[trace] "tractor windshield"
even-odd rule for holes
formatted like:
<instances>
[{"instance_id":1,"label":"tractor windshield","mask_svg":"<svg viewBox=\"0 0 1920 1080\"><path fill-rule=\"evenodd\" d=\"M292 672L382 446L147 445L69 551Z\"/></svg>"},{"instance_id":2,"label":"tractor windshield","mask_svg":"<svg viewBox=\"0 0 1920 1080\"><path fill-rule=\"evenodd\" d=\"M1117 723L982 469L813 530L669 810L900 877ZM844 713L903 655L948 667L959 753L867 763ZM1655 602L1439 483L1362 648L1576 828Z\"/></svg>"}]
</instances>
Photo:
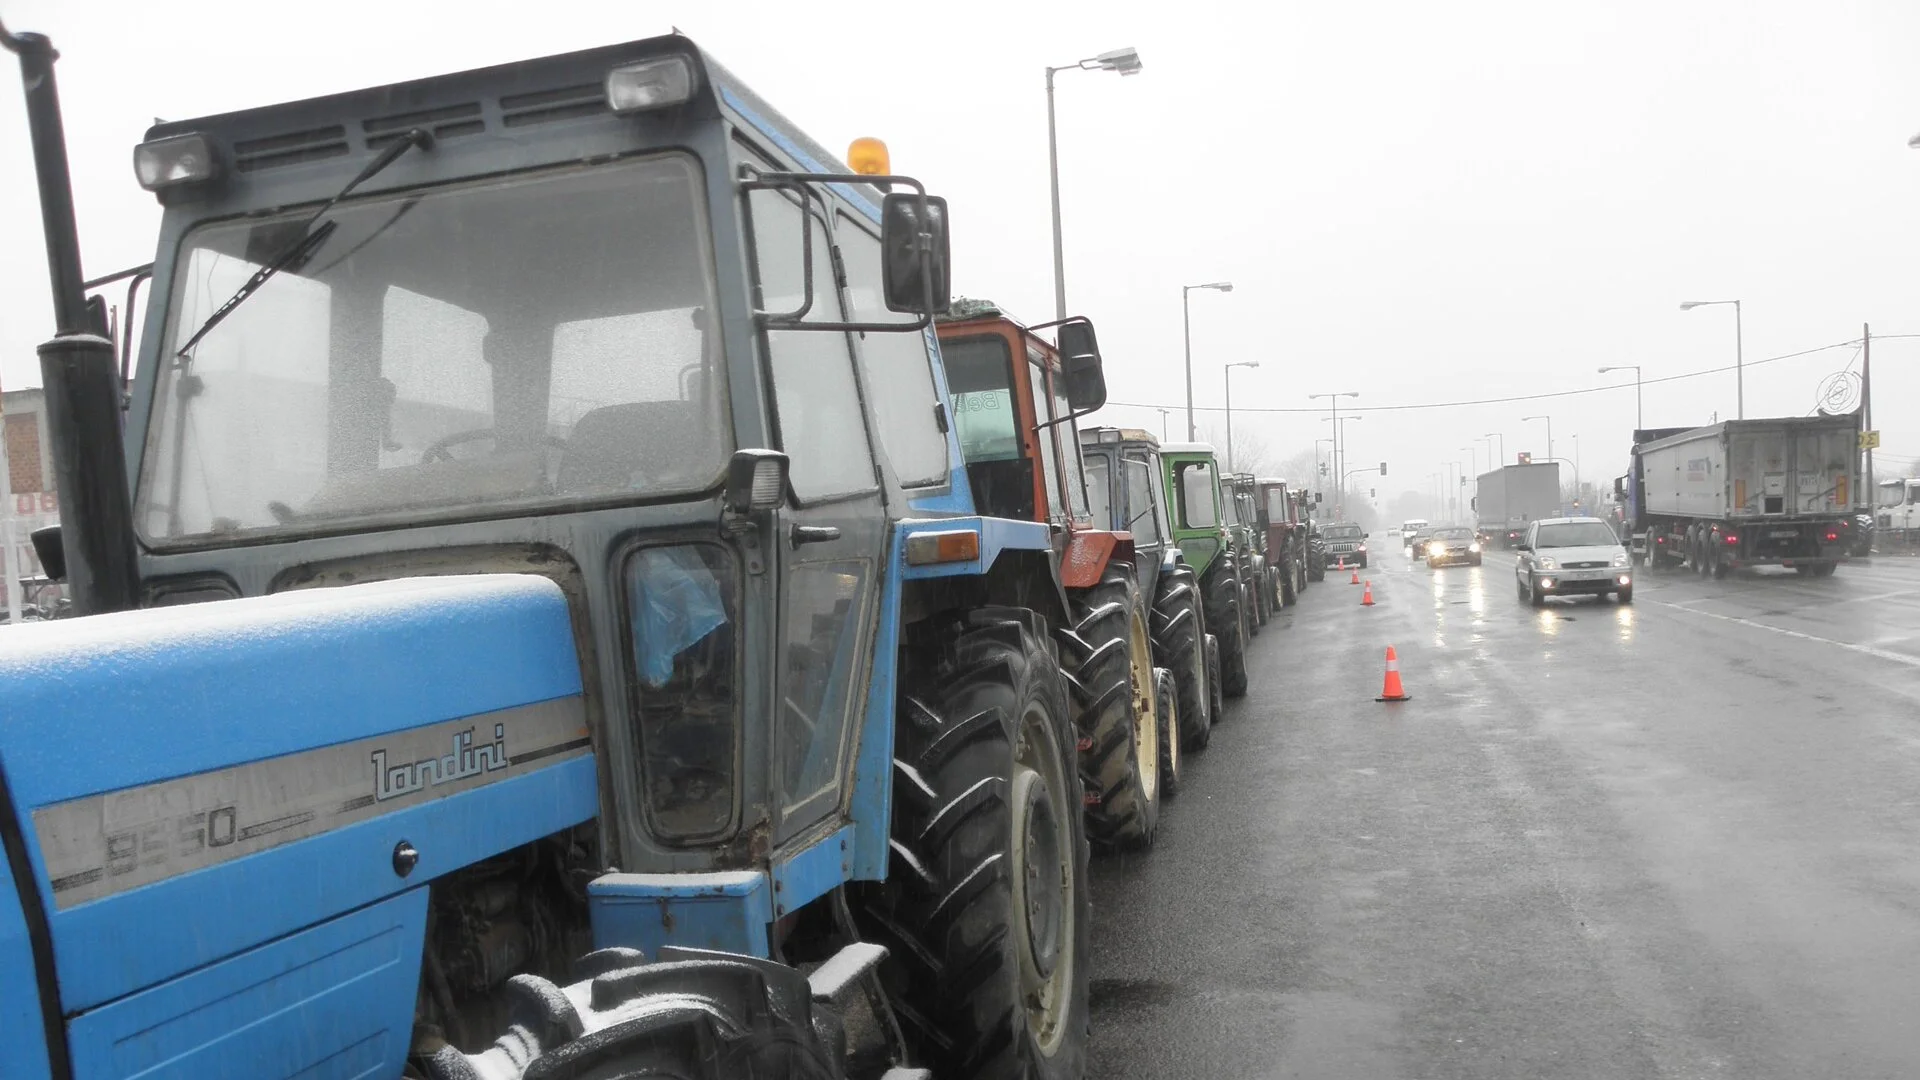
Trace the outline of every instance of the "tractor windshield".
<instances>
[{"instance_id":1,"label":"tractor windshield","mask_svg":"<svg viewBox=\"0 0 1920 1080\"><path fill-rule=\"evenodd\" d=\"M315 251L271 279L181 358L174 355L194 329L298 232L310 210L205 225L188 234L174 263L167 330L138 486L137 524L151 543L227 534L327 529L522 507L648 498L699 491L718 483L732 442L717 332L710 329L714 281L699 169L678 154L351 201L328 215L338 225Z\"/></svg>"}]
</instances>

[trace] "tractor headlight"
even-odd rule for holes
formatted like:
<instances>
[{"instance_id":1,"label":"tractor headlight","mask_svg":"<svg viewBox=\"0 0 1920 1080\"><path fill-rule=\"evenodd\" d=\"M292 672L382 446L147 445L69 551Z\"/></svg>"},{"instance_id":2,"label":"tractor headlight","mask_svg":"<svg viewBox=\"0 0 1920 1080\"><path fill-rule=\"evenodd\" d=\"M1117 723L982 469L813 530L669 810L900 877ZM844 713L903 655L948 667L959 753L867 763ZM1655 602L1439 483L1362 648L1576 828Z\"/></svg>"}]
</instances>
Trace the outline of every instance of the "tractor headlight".
<instances>
[{"instance_id":1,"label":"tractor headlight","mask_svg":"<svg viewBox=\"0 0 1920 1080\"><path fill-rule=\"evenodd\" d=\"M174 186L205 181L213 178L217 171L217 162L211 141L204 134L190 133L158 139L137 145L134 151L134 163L137 179L141 187L149 191L157 191Z\"/></svg>"},{"instance_id":2,"label":"tractor headlight","mask_svg":"<svg viewBox=\"0 0 1920 1080\"><path fill-rule=\"evenodd\" d=\"M684 103L691 97L694 83L693 69L686 57L676 55L658 58L614 68L606 75L605 90L609 107L616 113L629 113L664 108Z\"/></svg>"}]
</instances>

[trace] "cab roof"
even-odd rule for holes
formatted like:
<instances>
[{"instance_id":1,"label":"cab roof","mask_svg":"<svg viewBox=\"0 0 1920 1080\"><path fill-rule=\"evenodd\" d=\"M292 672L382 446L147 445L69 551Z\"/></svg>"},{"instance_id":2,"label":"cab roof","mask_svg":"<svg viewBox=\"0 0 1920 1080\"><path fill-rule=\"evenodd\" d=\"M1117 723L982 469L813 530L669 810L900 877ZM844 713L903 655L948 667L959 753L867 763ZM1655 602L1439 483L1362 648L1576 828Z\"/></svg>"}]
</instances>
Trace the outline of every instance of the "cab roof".
<instances>
[{"instance_id":1,"label":"cab roof","mask_svg":"<svg viewBox=\"0 0 1920 1080\"><path fill-rule=\"evenodd\" d=\"M1165 454L1203 454L1212 455L1217 453L1213 445L1199 442L1169 442L1161 445L1160 450Z\"/></svg>"}]
</instances>

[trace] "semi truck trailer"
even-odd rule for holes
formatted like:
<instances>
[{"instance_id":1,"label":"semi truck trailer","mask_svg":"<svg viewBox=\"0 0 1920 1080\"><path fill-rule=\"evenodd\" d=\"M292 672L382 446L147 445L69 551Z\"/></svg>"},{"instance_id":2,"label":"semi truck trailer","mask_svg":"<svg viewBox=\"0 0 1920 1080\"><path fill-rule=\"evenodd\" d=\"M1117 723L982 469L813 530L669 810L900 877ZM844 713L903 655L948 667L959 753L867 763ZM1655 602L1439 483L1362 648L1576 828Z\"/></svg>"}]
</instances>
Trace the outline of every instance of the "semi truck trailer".
<instances>
[{"instance_id":1,"label":"semi truck trailer","mask_svg":"<svg viewBox=\"0 0 1920 1080\"><path fill-rule=\"evenodd\" d=\"M1510 549L1520 539L1530 522L1559 514L1560 487L1558 462L1537 463L1508 465L1478 476L1474 506L1478 530L1491 542Z\"/></svg>"},{"instance_id":2,"label":"semi truck trailer","mask_svg":"<svg viewBox=\"0 0 1920 1080\"><path fill-rule=\"evenodd\" d=\"M1677 432L1642 432L1650 438L1635 443L1629 474L1619 479L1632 533L1640 534L1648 568L1658 571L1684 565L1716 578L1741 567L1780 565L1809 576L1827 576L1848 556L1848 525L1853 501L1859 497L1858 416L1844 415L1727 421Z\"/></svg>"}]
</instances>

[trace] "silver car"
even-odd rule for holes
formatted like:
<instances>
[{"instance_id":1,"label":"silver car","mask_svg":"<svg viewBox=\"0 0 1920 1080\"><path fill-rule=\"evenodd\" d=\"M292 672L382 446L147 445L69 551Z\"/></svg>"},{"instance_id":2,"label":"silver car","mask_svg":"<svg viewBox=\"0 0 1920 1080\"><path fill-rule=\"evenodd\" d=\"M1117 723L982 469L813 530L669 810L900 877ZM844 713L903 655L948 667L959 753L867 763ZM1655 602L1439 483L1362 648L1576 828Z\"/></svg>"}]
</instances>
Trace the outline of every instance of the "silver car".
<instances>
[{"instance_id":1,"label":"silver car","mask_svg":"<svg viewBox=\"0 0 1920 1080\"><path fill-rule=\"evenodd\" d=\"M1543 605L1549 596L1613 594L1621 605L1631 603L1633 581L1629 555L1607 521L1593 517L1571 517L1539 520L1530 524L1516 550L1516 587L1520 599L1535 606Z\"/></svg>"}]
</instances>

